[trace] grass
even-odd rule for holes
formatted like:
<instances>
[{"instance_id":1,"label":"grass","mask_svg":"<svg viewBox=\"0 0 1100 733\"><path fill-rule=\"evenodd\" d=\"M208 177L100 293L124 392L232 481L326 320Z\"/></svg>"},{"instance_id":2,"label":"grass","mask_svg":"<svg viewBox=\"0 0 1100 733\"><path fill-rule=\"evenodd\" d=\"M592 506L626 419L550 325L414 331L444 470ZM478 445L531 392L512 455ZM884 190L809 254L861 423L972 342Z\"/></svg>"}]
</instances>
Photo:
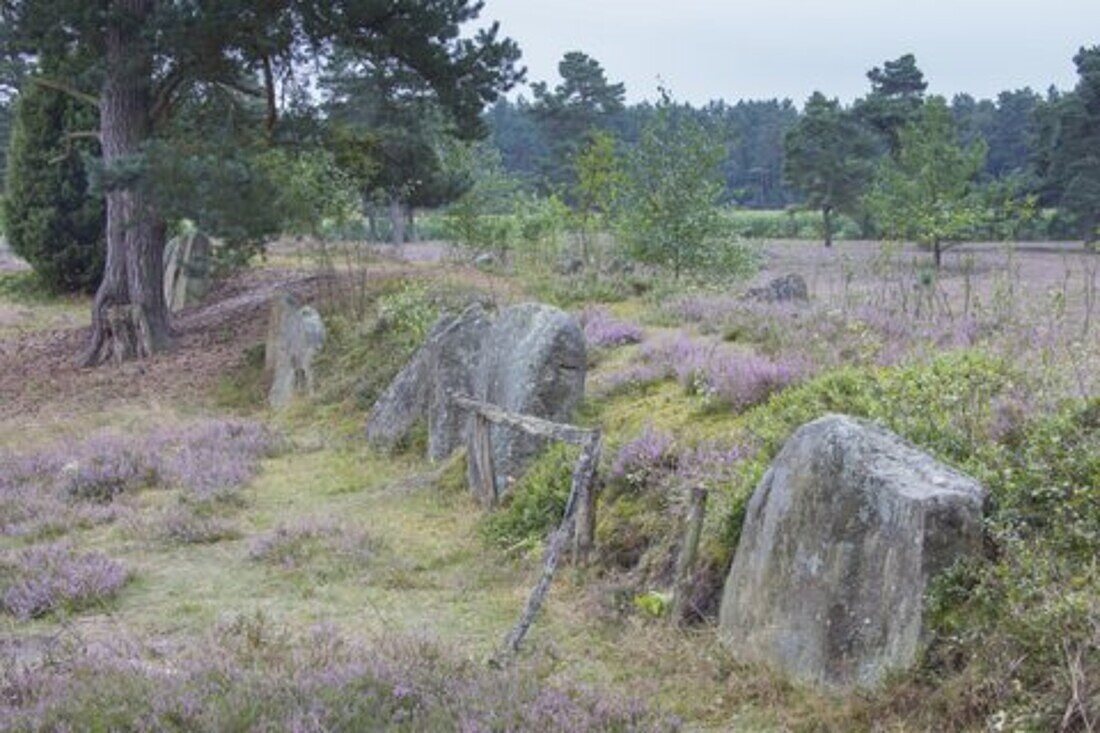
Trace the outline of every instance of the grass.
<instances>
[{"instance_id":1,"label":"grass","mask_svg":"<svg viewBox=\"0 0 1100 733\"><path fill-rule=\"evenodd\" d=\"M78 327L90 324L91 300L84 296L55 296L43 289L32 272L28 271L0 271L0 338L36 331Z\"/></svg>"}]
</instances>

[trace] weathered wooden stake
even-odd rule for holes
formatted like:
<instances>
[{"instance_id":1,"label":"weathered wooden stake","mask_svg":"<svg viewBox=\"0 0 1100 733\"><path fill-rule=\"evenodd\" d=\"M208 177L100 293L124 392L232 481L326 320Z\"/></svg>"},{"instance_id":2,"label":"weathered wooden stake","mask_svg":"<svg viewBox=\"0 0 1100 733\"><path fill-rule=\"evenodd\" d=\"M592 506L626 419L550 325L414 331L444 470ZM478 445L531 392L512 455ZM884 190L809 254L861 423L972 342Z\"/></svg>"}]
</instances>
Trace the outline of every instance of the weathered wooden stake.
<instances>
[{"instance_id":1,"label":"weathered wooden stake","mask_svg":"<svg viewBox=\"0 0 1100 733\"><path fill-rule=\"evenodd\" d=\"M598 483L594 481L583 486L577 504L573 551L573 561L576 566L581 567L587 565L594 543L598 489Z\"/></svg>"},{"instance_id":2,"label":"weathered wooden stake","mask_svg":"<svg viewBox=\"0 0 1100 733\"><path fill-rule=\"evenodd\" d=\"M472 487L484 507L490 508L496 504L497 496L495 471L492 454L491 439L491 426L489 420L479 412L475 412L473 423L473 435L472 446L473 450L469 457L477 467L476 475L481 478L481 486Z\"/></svg>"},{"instance_id":3,"label":"weathered wooden stake","mask_svg":"<svg viewBox=\"0 0 1100 733\"><path fill-rule=\"evenodd\" d=\"M708 492L705 487L695 486L691 492L689 509L685 523L685 533L675 572L675 584L672 611L672 619L675 624L681 624L686 620L691 592L691 578L697 554L704 519Z\"/></svg>"}]
</instances>

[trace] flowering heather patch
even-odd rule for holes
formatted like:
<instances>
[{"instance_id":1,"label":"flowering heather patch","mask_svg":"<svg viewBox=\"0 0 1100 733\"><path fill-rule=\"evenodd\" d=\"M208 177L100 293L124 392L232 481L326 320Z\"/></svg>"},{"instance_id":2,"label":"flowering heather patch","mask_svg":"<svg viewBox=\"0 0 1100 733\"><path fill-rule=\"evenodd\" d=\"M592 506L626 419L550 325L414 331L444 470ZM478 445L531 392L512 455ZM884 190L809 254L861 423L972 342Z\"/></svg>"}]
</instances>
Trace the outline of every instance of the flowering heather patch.
<instances>
[{"instance_id":1,"label":"flowering heather patch","mask_svg":"<svg viewBox=\"0 0 1100 733\"><path fill-rule=\"evenodd\" d=\"M774 393L804 378L810 372L802 360L788 357L774 359L727 345L693 338L681 333L676 336L646 347L641 355L644 361L663 370L668 376L674 376L688 390L740 410L761 402Z\"/></svg>"},{"instance_id":2,"label":"flowering heather patch","mask_svg":"<svg viewBox=\"0 0 1100 733\"><path fill-rule=\"evenodd\" d=\"M254 475L262 456L269 454L277 444L273 436L260 424L239 421L205 420L179 428L162 428L143 438L102 431L79 444L61 443L34 453L19 456L0 454L0 534L15 535L39 534L77 524L112 520L118 511L88 506L88 502L106 504L122 493L152 486L166 486L182 488L190 499L207 500L232 495Z\"/></svg>"},{"instance_id":3,"label":"flowering heather patch","mask_svg":"<svg viewBox=\"0 0 1100 733\"><path fill-rule=\"evenodd\" d=\"M152 526L152 532L156 537L169 542L181 544L206 544L239 537L240 533L228 520L198 510L193 506L182 504L171 508L158 518Z\"/></svg>"},{"instance_id":4,"label":"flowering heather patch","mask_svg":"<svg viewBox=\"0 0 1100 733\"><path fill-rule=\"evenodd\" d=\"M702 295L688 295L673 299L662 306L677 317L682 322L702 324L725 322L733 315L752 305L752 303L739 298L727 295L712 296Z\"/></svg>"},{"instance_id":5,"label":"flowering heather patch","mask_svg":"<svg viewBox=\"0 0 1100 733\"><path fill-rule=\"evenodd\" d=\"M680 725L651 711L642 703L567 681L544 682L538 669L523 662L494 671L430 640L393 635L369 648L346 641L327 627L296 640L258 620L235 621L208 639L170 656L144 651L140 646L118 644L116 648L74 646L64 657L30 668L0 667L0 730L114 729L118 722L139 723L142 730L281 730L305 733L337 730L448 731L673 731Z\"/></svg>"},{"instance_id":6,"label":"flowering heather patch","mask_svg":"<svg viewBox=\"0 0 1100 733\"><path fill-rule=\"evenodd\" d=\"M281 567L290 570L297 569L320 557L326 557L339 560L344 565L362 565L372 559L377 548L376 542L363 531L326 520L311 518L300 520L296 523L281 525L275 529L258 537L252 542L249 553L251 559Z\"/></svg>"},{"instance_id":7,"label":"flowering heather patch","mask_svg":"<svg viewBox=\"0 0 1100 733\"><path fill-rule=\"evenodd\" d=\"M675 468L678 460L673 436L647 426L638 437L626 443L617 453L612 464L611 474L613 478L624 479L633 484L645 483L646 478L656 473L667 472Z\"/></svg>"},{"instance_id":8,"label":"flowering heather patch","mask_svg":"<svg viewBox=\"0 0 1100 733\"><path fill-rule=\"evenodd\" d=\"M753 448L741 443L729 445L716 442L704 442L683 450L678 457L676 477L684 483L704 484L711 485L731 480L735 473L738 465L744 460L754 454Z\"/></svg>"},{"instance_id":9,"label":"flowering heather patch","mask_svg":"<svg viewBox=\"0 0 1100 733\"><path fill-rule=\"evenodd\" d=\"M59 609L76 609L112 597L129 578L129 573L121 564L98 552L78 553L67 543L52 543L10 552L0 557L0 608L22 620L43 615Z\"/></svg>"},{"instance_id":10,"label":"flowering heather patch","mask_svg":"<svg viewBox=\"0 0 1100 733\"><path fill-rule=\"evenodd\" d=\"M671 435L646 426L638 437L626 443L615 456L611 470L611 478L624 480L635 486L649 485L655 482L670 480L677 484L700 483L710 484L727 480L732 476L738 464L753 453L748 447L740 443L731 445L715 442L706 442L688 446L679 446Z\"/></svg>"},{"instance_id":11,"label":"flowering heather patch","mask_svg":"<svg viewBox=\"0 0 1100 733\"><path fill-rule=\"evenodd\" d=\"M246 484L257 471L259 459L272 453L277 443L275 437L263 426L257 423L241 421L207 420L187 426L180 432L165 431L150 440L148 453L155 464L162 483L182 487L193 498L200 500L220 498Z\"/></svg>"},{"instance_id":12,"label":"flowering heather patch","mask_svg":"<svg viewBox=\"0 0 1100 733\"><path fill-rule=\"evenodd\" d=\"M597 348L611 348L629 344L640 343L644 337L644 333L641 327L636 324L614 318L605 308L590 307L581 312L580 319L588 345Z\"/></svg>"}]
</instances>

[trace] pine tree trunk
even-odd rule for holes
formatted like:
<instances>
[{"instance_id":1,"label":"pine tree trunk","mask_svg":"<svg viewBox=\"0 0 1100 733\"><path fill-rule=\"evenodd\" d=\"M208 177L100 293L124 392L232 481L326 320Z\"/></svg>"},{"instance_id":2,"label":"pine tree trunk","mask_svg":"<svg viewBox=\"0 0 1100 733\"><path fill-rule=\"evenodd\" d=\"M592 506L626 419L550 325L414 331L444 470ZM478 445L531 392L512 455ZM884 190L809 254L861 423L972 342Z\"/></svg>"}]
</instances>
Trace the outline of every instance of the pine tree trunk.
<instances>
[{"instance_id":1,"label":"pine tree trunk","mask_svg":"<svg viewBox=\"0 0 1100 733\"><path fill-rule=\"evenodd\" d=\"M937 269L941 268L942 262L942 245L940 241L936 240L933 244L934 264Z\"/></svg>"},{"instance_id":2,"label":"pine tree trunk","mask_svg":"<svg viewBox=\"0 0 1100 733\"><path fill-rule=\"evenodd\" d=\"M406 223L404 207L400 199L395 196L391 198L389 205L389 216L391 223L391 243L395 246L401 246L405 241L405 227Z\"/></svg>"},{"instance_id":3,"label":"pine tree trunk","mask_svg":"<svg viewBox=\"0 0 1100 733\"><path fill-rule=\"evenodd\" d=\"M163 257L165 227L147 193L132 183L107 190L107 259L104 277L95 297L92 316L93 330L91 342L82 360L88 367L110 360L119 361L149 356L167 347L169 340L168 314L163 292ZM109 169L137 153L148 138L153 59L141 36L146 20L153 8L153 0L113 0L108 17L113 20L106 32L106 77L100 104L100 133L105 167Z\"/></svg>"},{"instance_id":4,"label":"pine tree trunk","mask_svg":"<svg viewBox=\"0 0 1100 733\"><path fill-rule=\"evenodd\" d=\"M827 248L832 247L833 243L832 206L825 206L822 211L823 217L824 238L825 240L824 244Z\"/></svg>"}]
</instances>

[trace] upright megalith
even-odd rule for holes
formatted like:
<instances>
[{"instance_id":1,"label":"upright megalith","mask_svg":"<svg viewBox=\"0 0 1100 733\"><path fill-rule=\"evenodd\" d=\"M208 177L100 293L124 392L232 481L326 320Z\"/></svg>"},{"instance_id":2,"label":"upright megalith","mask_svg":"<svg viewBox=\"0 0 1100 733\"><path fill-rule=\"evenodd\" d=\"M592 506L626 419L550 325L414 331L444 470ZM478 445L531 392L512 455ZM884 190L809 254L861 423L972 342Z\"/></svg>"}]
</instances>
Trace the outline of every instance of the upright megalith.
<instances>
[{"instance_id":1,"label":"upright megalith","mask_svg":"<svg viewBox=\"0 0 1100 733\"><path fill-rule=\"evenodd\" d=\"M210 288L212 272L212 246L208 237L200 232L194 231L173 238L167 243L164 253L164 287L165 301L170 311L175 312L196 304L206 295Z\"/></svg>"},{"instance_id":2,"label":"upright megalith","mask_svg":"<svg viewBox=\"0 0 1100 733\"><path fill-rule=\"evenodd\" d=\"M439 461L447 458L464 443L468 427L469 415L455 406L451 398L454 394L472 395L475 387L475 374L491 323L489 316L481 306L474 304L450 321L437 337L432 356L430 370L430 395L428 407L428 455L430 460Z\"/></svg>"},{"instance_id":3,"label":"upright megalith","mask_svg":"<svg viewBox=\"0 0 1100 733\"><path fill-rule=\"evenodd\" d=\"M323 346L325 338L325 328L319 313L311 306L301 306L293 295L281 292L274 299L271 310L265 354L265 376L270 384L268 399L271 406L277 408L285 407L297 393L313 393L314 387L313 360Z\"/></svg>"},{"instance_id":4,"label":"upright megalith","mask_svg":"<svg viewBox=\"0 0 1100 733\"><path fill-rule=\"evenodd\" d=\"M746 293L746 299L769 303L781 303L806 302L809 298L808 286L804 278L796 273L790 273L773 279L764 286L751 289Z\"/></svg>"},{"instance_id":5,"label":"upright megalith","mask_svg":"<svg viewBox=\"0 0 1100 733\"><path fill-rule=\"evenodd\" d=\"M893 434L866 421L832 414L803 426L788 441L751 497L736 554L724 589L718 632L737 657L770 665L798 680L840 689L875 685L889 671L913 663L924 638L923 603L930 579L960 558L980 552L983 488L972 479L934 460Z\"/></svg>"},{"instance_id":6,"label":"upright megalith","mask_svg":"<svg viewBox=\"0 0 1100 733\"><path fill-rule=\"evenodd\" d=\"M469 394L473 387L473 375L490 319L481 305L475 303L458 314L445 315L435 323L424 343L376 402L368 418L366 430L368 441L377 448L391 449L407 437L418 422L427 421L429 436L429 458L437 460L446 459L463 441L466 417L454 408L448 397L454 393Z\"/></svg>"},{"instance_id":7,"label":"upright megalith","mask_svg":"<svg viewBox=\"0 0 1100 733\"><path fill-rule=\"evenodd\" d=\"M535 416L564 423L583 399L586 373L586 346L583 331L575 318L555 307L530 302L503 310L487 332L474 377L474 397L511 412ZM545 446L545 440L506 425L493 425L490 429L491 458L497 496L503 496ZM470 449L468 453L468 479L471 486L482 486L487 467L474 458L481 452Z\"/></svg>"},{"instance_id":8,"label":"upright megalith","mask_svg":"<svg viewBox=\"0 0 1100 733\"><path fill-rule=\"evenodd\" d=\"M445 316L436 323L422 347L393 381L372 408L366 427L368 441L377 448L392 448L406 438L418 422L426 421L428 429L428 457L434 461L442 460L473 439L472 416L453 402L454 395L471 397L509 411L560 422L567 420L584 395L586 352L584 334L576 319L555 307L533 303L506 308L494 317L477 303L458 314ZM488 460L495 478L494 493L502 496L544 446L544 441L519 430L495 424L490 429L491 454L468 450L468 476L471 486L483 486L489 473Z\"/></svg>"}]
</instances>

